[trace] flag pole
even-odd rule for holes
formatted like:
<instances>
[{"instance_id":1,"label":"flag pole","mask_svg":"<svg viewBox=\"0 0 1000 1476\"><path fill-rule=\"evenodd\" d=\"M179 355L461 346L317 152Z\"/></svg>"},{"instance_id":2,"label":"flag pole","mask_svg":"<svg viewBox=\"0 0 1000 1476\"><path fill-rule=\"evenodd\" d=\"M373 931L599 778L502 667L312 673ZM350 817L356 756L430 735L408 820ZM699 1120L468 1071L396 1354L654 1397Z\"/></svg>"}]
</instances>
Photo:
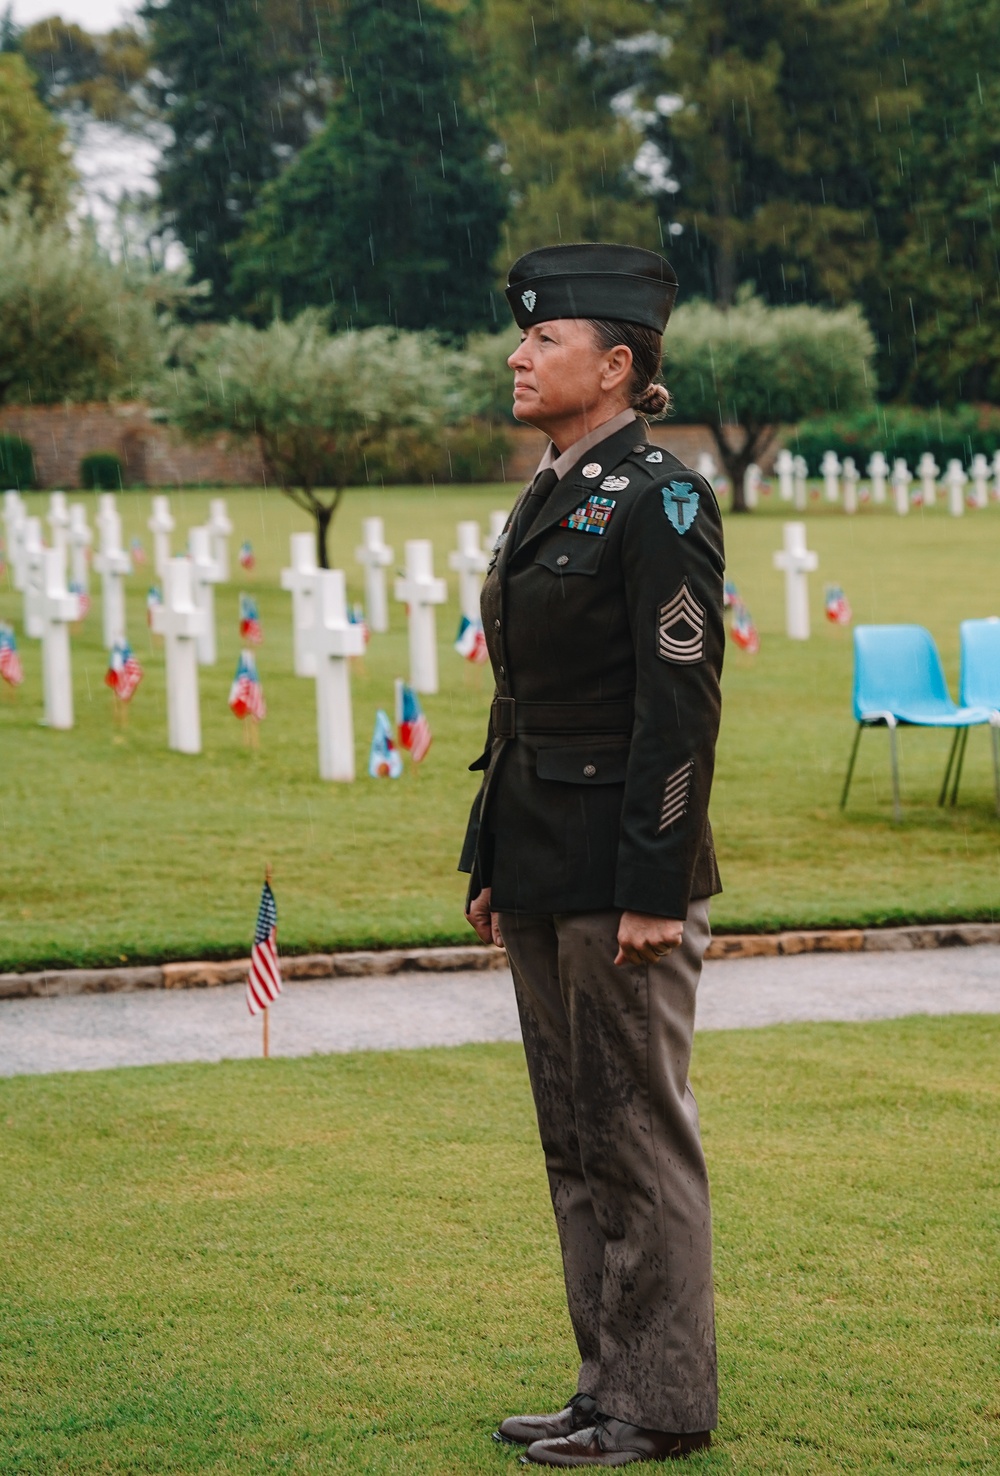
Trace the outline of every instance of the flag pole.
<instances>
[{"instance_id":1,"label":"flag pole","mask_svg":"<svg viewBox=\"0 0 1000 1476\"><path fill-rule=\"evenodd\" d=\"M264 1059L269 1059L270 1053L269 1024L269 1005L264 1008L262 1015L262 1053ZM265 866L265 883L270 886L272 878L272 869L269 861Z\"/></svg>"}]
</instances>

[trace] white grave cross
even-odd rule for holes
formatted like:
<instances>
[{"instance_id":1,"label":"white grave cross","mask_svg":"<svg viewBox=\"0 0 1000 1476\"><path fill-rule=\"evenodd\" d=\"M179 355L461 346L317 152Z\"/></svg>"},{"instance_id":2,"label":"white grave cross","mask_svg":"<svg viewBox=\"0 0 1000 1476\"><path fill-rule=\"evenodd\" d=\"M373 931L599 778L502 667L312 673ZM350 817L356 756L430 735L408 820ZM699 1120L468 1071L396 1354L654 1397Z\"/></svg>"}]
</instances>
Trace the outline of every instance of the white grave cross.
<instances>
[{"instance_id":1,"label":"white grave cross","mask_svg":"<svg viewBox=\"0 0 1000 1476\"><path fill-rule=\"evenodd\" d=\"M784 547L773 555L774 568L785 572L786 590L786 632L789 639L808 640L810 633L807 574L818 569L818 555L806 548L806 524L799 522L787 522L783 525Z\"/></svg>"},{"instance_id":2,"label":"white grave cross","mask_svg":"<svg viewBox=\"0 0 1000 1476\"><path fill-rule=\"evenodd\" d=\"M797 511L804 511L807 507L807 489L808 465L804 457L796 454L793 461L794 491L794 505Z\"/></svg>"},{"instance_id":3,"label":"white grave cross","mask_svg":"<svg viewBox=\"0 0 1000 1476\"><path fill-rule=\"evenodd\" d=\"M410 684L417 693L435 694L438 690L438 670L434 605L445 603L447 592L445 581L434 577L432 543L428 540L411 540L406 542L406 573L395 581L395 598L408 604L409 617Z\"/></svg>"},{"instance_id":4,"label":"white grave cross","mask_svg":"<svg viewBox=\"0 0 1000 1476\"><path fill-rule=\"evenodd\" d=\"M171 559L170 536L176 524L170 512L168 497L162 495L155 495L152 500L152 513L147 525L153 535L154 544L153 557L153 565L157 575L161 580L165 578L166 568Z\"/></svg>"},{"instance_id":5,"label":"white grave cross","mask_svg":"<svg viewBox=\"0 0 1000 1476\"><path fill-rule=\"evenodd\" d=\"M332 781L351 782L355 779L354 735L349 660L364 653L364 633L361 626L350 622L347 615L345 578L342 570L316 570L313 600L313 621L308 637L314 664L316 681L317 725L320 778Z\"/></svg>"},{"instance_id":6,"label":"white grave cross","mask_svg":"<svg viewBox=\"0 0 1000 1476\"><path fill-rule=\"evenodd\" d=\"M66 548L68 532L70 524L70 515L67 507L65 493L61 491L53 491L50 495L50 508L47 520L51 531L51 546L55 548Z\"/></svg>"},{"instance_id":7,"label":"white grave cross","mask_svg":"<svg viewBox=\"0 0 1000 1476\"><path fill-rule=\"evenodd\" d=\"M44 624L41 612L41 601L45 582L44 564L45 548L42 541L41 522L38 517L29 517L24 520L21 536L22 544L24 581L23 588L24 627L26 635L33 639L42 639L44 632Z\"/></svg>"},{"instance_id":8,"label":"white grave cross","mask_svg":"<svg viewBox=\"0 0 1000 1476\"><path fill-rule=\"evenodd\" d=\"M356 551L356 558L365 568L365 608L368 627L374 633L383 633L389 630L388 607L385 570L391 565L394 556L393 549L385 544L383 518L370 516L363 521L363 543Z\"/></svg>"},{"instance_id":9,"label":"white grave cross","mask_svg":"<svg viewBox=\"0 0 1000 1476\"><path fill-rule=\"evenodd\" d=\"M978 452L973 459L971 471L973 490L973 498L974 506L979 510L987 507L989 498L988 494L989 464L985 455Z\"/></svg>"},{"instance_id":10,"label":"white grave cross","mask_svg":"<svg viewBox=\"0 0 1000 1476\"><path fill-rule=\"evenodd\" d=\"M167 690L168 740L170 748L180 752L196 754L201 752L201 739L197 657L197 641L204 624L204 615L194 604L191 561L182 557L169 559L164 574L164 600L152 608L152 629L165 639Z\"/></svg>"},{"instance_id":11,"label":"white grave cross","mask_svg":"<svg viewBox=\"0 0 1000 1476\"><path fill-rule=\"evenodd\" d=\"M886 500L886 484L889 472L889 466L883 453L879 451L873 454L869 461L867 470L871 483L873 504L884 504Z\"/></svg>"},{"instance_id":12,"label":"white grave cross","mask_svg":"<svg viewBox=\"0 0 1000 1476\"><path fill-rule=\"evenodd\" d=\"M233 524L228 516L226 500L217 498L210 501L210 514L207 526L210 534L212 555L219 569L219 582L227 583L230 577L229 538L233 530Z\"/></svg>"},{"instance_id":13,"label":"white grave cross","mask_svg":"<svg viewBox=\"0 0 1000 1476\"><path fill-rule=\"evenodd\" d=\"M844 495L844 509L847 514L855 514L858 509L858 486L860 475L852 457L845 457L842 466L842 475Z\"/></svg>"},{"instance_id":14,"label":"white grave cross","mask_svg":"<svg viewBox=\"0 0 1000 1476\"><path fill-rule=\"evenodd\" d=\"M758 507L762 480L761 467L752 461L745 470L743 479L744 499L746 507L750 510L754 510Z\"/></svg>"},{"instance_id":15,"label":"white grave cross","mask_svg":"<svg viewBox=\"0 0 1000 1476\"><path fill-rule=\"evenodd\" d=\"M920 480L922 501L925 506L934 506L936 499L937 480L940 470L931 452L926 451L921 455L917 468L917 474Z\"/></svg>"},{"instance_id":16,"label":"white grave cross","mask_svg":"<svg viewBox=\"0 0 1000 1476\"><path fill-rule=\"evenodd\" d=\"M44 550L43 571L43 586L38 605L42 626L42 650L44 705L44 721L47 726L58 729L73 728L74 719L69 636L68 626L80 619L80 600L78 595L69 593L66 586L66 549L62 546Z\"/></svg>"},{"instance_id":17,"label":"white grave cross","mask_svg":"<svg viewBox=\"0 0 1000 1476\"><path fill-rule=\"evenodd\" d=\"M949 511L952 516L957 517L964 515L964 493L968 478L966 473L961 463L957 458L949 461L945 479L948 493Z\"/></svg>"},{"instance_id":18,"label":"white grave cross","mask_svg":"<svg viewBox=\"0 0 1000 1476\"><path fill-rule=\"evenodd\" d=\"M92 541L92 534L86 520L86 509L83 503L72 503L69 509L70 518L68 536L71 578L74 585L81 593L89 592L89 569L87 557L87 550Z\"/></svg>"},{"instance_id":19,"label":"white grave cross","mask_svg":"<svg viewBox=\"0 0 1000 1476\"><path fill-rule=\"evenodd\" d=\"M315 594L319 572L315 557L316 542L313 533L301 532L290 534L290 566L281 571L281 587L292 594L294 668L296 676L313 677L317 675L316 654L310 640L314 617Z\"/></svg>"},{"instance_id":20,"label":"white grave cross","mask_svg":"<svg viewBox=\"0 0 1000 1476\"><path fill-rule=\"evenodd\" d=\"M190 557L192 566L192 585L194 601L204 617L202 629L198 636L197 649L199 665L215 665L217 658L216 627L214 597L214 585L220 582L221 577L219 565L212 555L210 530L208 526L192 527L189 534Z\"/></svg>"},{"instance_id":21,"label":"white grave cross","mask_svg":"<svg viewBox=\"0 0 1000 1476\"><path fill-rule=\"evenodd\" d=\"M488 568L489 556L481 549L481 528L477 521L464 521L457 524L458 549L449 554L449 566L459 574L459 601L462 614L471 621L480 619L480 594L482 578Z\"/></svg>"},{"instance_id":22,"label":"white grave cross","mask_svg":"<svg viewBox=\"0 0 1000 1476\"><path fill-rule=\"evenodd\" d=\"M116 506L114 494L103 494L100 499L100 507L97 520L101 547L94 560L94 568L102 577L103 644L110 650L116 643L126 642L126 622L124 588L124 577L131 572L131 562L121 543L121 520Z\"/></svg>"},{"instance_id":23,"label":"white grave cross","mask_svg":"<svg viewBox=\"0 0 1000 1476\"><path fill-rule=\"evenodd\" d=\"M6 549L14 590L23 591L25 578L23 541L26 512L23 501L18 491L11 489L4 493L4 516Z\"/></svg>"},{"instance_id":24,"label":"white grave cross","mask_svg":"<svg viewBox=\"0 0 1000 1476\"><path fill-rule=\"evenodd\" d=\"M836 504L840 499L840 488L839 479L842 467L836 453L832 450L828 450L823 457L821 465L821 473L824 480L826 501Z\"/></svg>"},{"instance_id":25,"label":"white grave cross","mask_svg":"<svg viewBox=\"0 0 1000 1476\"><path fill-rule=\"evenodd\" d=\"M899 516L906 516L910 509L909 486L913 478L904 458L897 458L894 462L892 473L892 484L895 502L895 510Z\"/></svg>"},{"instance_id":26,"label":"white grave cross","mask_svg":"<svg viewBox=\"0 0 1000 1476\"><path fill-rule=\"evenodd\" d=\"M778 475L780 496L782 501L792 502L794 495L794 459L790 450L783 448L777 455L775 466Z\"/></svg>"}]
</instances>

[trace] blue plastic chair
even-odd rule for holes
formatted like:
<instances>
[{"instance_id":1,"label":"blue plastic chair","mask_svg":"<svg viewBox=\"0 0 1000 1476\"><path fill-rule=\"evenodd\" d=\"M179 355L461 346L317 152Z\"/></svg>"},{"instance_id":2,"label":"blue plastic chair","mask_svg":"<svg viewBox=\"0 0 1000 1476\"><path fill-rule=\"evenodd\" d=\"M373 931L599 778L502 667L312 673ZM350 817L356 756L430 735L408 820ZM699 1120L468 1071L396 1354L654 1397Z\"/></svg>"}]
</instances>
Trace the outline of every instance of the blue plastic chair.
<instances>
[{"instance_id":1,"label":"blue plastic chair","mask_svg":"<svg viewBox=\"0 0 1000 1476\"><path fill-rule=\"evenodd\" d=\"M855 656L853 706L857 727L840 804L845 809L862 730L867 727L884 726L889 729L894 819L901 819L896 731L900 725L952 728L956 731L991 722L991 710L985 706L956 706L949 694L937 648L928 630L916 625L858 626L854 633ZM944 804L948 774L938 802Z\"/></svg>"},{"instance_id":2,"label":"blue plastic chair","mask_svg":"<svg viewBox=\"0 0 1000 1476\"><path fill-rule=\"evenodd\" d=\"M960 701L963 706L986 708L991 712L990 722L993 756L996 808L1000 817L1000 617L963 621L960 627L961 658ZM968 737L968 727L956 731L945 779L946 789L954 760L954 775L950 803L956 803Z\"/></svg>"}]
</instances>

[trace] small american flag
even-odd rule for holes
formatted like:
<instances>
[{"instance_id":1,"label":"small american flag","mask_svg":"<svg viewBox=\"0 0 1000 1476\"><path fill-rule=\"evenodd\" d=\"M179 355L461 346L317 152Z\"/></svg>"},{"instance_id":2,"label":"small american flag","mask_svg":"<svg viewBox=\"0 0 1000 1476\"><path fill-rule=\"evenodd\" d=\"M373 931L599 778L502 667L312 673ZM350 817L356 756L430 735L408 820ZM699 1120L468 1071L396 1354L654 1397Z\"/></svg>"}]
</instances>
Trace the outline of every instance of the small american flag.
<instances>
[{"instance_id":1,"label":"small american flag","mask_svg":"<svg viewBox=\"0 0 1000 1476\"><path fill-rule=\"evenodd\" d=\"M262 687L258 676L255 658L252 652L242 651L229 695L229 706L235 716L241 719L250 717L259 722L266 716L266 708Z\"/></svg>"},{"instance_id":2,"label":"small american flag","mask_svg":"<svg viewBox=\"0 0 1000 1476\"><path fill-rule=\"evenodd\" d=\"M251 953L250 967L247 984L247 1005L251 1015L262 1013L283 989L276 945L276 931L277 913L275 900L269 882L265 881L262 892Z\"/></svg>"},{"instance_id":3,"label":"small american flag","mask_svg":"<svg viewBox=\"0 0 1000 1476\"><path fill-rule=\"evenodd\" d=\"M241 593L239 597L239 627L241 637L252 645L260 645L263 641L262 627L260 623L258 607L256 601L250 596Z\"/></svg>"},{"instance_id":4,"label":"small american flag","mask_svg":"<svg viewBox=\"0 0 1000 1476\"><path fill-rule=\"evenodd\" d=\"M241 567L245 570L252 570L255 565L255 558L252 545L249 540L245 540L241 545L239 551L239 562Z\"/></svg>"},{"instance_id":5,"label":"small american flag","mask_svg":"<svg viewBox=\"0 0 1000 1476\"><path fill-rule=\"evenodd\" d=\"M16 638L12 627L5 624L0 624L0 676L13 688L23 683L23 670L17 650Z\"/></svg>"},{"instance_id":6,"label":"small american flag","mask_svg":"<svg viewBox=\"0 0 1000 1476\"><path fill-rule=\"evenodd\" d=\"M105 682L122 702L129 702L143 677L143 670L129 644L117 644L112 648L108 669L105 676Z\"/></svg>"}]
</instances>

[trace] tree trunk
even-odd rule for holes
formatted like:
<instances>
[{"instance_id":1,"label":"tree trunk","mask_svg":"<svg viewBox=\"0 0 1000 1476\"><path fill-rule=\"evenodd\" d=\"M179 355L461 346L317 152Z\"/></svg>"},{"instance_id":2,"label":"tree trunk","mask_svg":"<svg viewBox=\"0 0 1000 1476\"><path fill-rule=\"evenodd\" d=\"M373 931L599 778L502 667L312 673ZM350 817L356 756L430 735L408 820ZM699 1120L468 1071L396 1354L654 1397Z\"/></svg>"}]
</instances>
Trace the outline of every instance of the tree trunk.
<instances>
[{"instance_id":1,"label":"tree trunk","mask_svg":"<svg viewBox=\"0 0 1000 1476\"><path fill-rule=\"evenodd\" d=\"M743 442L735 451L728 443L721 423L713 423L710 427L722 462L732 487L731 512L744 513L750 511L745 500L744 479L747 468L765 453L774 437L774 430L768 426L743 428Z\"/></svg>"},{"instance_id":2,"label":"tree trunk","mask_svg":"<svg viewBox=\"0 0 1000 1476\"><path fill-rule=\"evenodd\" d=\"M320 504L315 507L315 513L317 545L317 564L322 569L329 569L328 549L327 545L329 529L337 504L327 507Z\"/></svg>"}]
</instances>

